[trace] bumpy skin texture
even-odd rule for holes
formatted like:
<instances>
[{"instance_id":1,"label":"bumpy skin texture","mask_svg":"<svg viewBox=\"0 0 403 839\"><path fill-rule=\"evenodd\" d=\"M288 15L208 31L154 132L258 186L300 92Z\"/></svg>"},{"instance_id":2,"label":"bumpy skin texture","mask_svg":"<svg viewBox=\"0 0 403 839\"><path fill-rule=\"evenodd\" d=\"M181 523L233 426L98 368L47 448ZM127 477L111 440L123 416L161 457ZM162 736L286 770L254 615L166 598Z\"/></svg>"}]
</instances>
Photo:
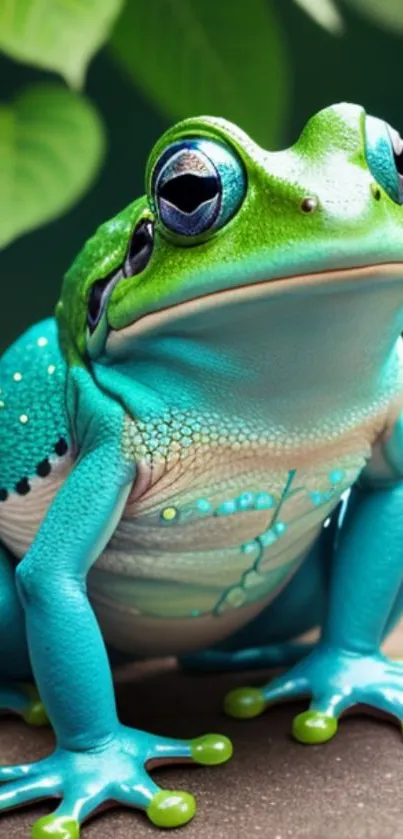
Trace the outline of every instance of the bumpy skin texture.
<instances>
[{"instance_id":1,"label":"bumpy skin texture","mask_svg":"<svg viewBox=\"0 0 403 839\"><path fill-rule=\"evenodd\" d=\"M194 799L186 793L159 791L147 772L147 764L180 758L213 765L230 758L231 746L224 736L209 735L187 743L124 728L118 720L107 648L132 656L178 654L186 666L208 669L293 665L290 671L261 688L240 688L224 700L228 714L252 718L274 701L311 694L311 708L293 721L293 734L303 742L322 742L335 734L340 713L360 701L403 719L403 669L380 654L380 642L402 612L403 460L401 407L403 403L402 327L403 221L400 141L390 129L355 105L329 107L312 118L293 147L273 154L258 147L240 129L213 117L188 120L165 133L150 155L146 176L147 194L97 230L67 274L55 316L25 333L0 361L0 397L0 704L41 725L48 713L58 742L53 755L31 766L0 767L0 810L49 795L62 798L57 812L34 825L33 837L78 837L82 821L111 800L144 809L154 824L171 827L186 823L195 813ZM302 632L320 624L322 640L313 648L296 640ZM33 676L44 705L26 682Z\"/></svg>"}]
</instances>

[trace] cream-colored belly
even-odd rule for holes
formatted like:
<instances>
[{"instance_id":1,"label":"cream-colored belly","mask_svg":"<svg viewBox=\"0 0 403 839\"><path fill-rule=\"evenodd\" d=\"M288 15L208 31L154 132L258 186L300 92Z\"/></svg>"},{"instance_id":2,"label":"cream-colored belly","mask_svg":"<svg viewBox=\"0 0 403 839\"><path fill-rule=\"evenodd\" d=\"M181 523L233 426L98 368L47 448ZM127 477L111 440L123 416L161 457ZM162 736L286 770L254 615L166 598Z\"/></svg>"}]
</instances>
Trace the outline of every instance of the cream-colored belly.
<instances>
[{"instance_id":1,"label":"cream-colored belly","mask_svg":"<svg viewBox=\"0 0 403 839\"><path fill-rule=\"evenodd\" d=\"M345 490L350 487L365 464L365 454L347 452L333 459L329 450L321 463L316 460L308 467L304 461L289 469L287 459L277 459L259 446L253 453L217 452L183 468L181 462L154 481L146 463L139 478L140 490L134 491L115 534L88 577L89 594L108 642L116 648L140 655L178 654L217 643L247 623L273 599L300 565L318 536L323 523Z\"/></svg>"}]
</instances>

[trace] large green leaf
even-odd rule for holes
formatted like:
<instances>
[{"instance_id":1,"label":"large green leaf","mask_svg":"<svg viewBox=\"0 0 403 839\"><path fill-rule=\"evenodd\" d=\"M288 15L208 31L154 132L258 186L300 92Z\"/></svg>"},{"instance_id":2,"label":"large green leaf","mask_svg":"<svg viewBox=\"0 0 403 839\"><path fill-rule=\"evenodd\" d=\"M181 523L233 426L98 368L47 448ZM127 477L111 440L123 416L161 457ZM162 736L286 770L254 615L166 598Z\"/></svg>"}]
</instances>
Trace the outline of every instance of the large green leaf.
<instances>
[{"instance_id":1,"label":"large green leaf","mask_svg":"<svg viewBox=\"0 0 403 839\"><path fill-rule=\"evenodd\" d=\"M13 58L46 69L58 72L74 87L79 87L82 83L88 63L93 55L107 39L111 28L123 4L123 0L0 0L0 49Z\"/></svg>"},{"instance_id":2,"label":"large green leaf","mask_svg":"<svg viewBox=\"0 0 403 839\"><path fill-rule=\"evenodd\" d=\"M344 0L344 2L354 8L360 13L371 19L381 27L403 34L403 0Z\"/></svg>"},{"instance_id":3,"label":"large green leaf","mask_svg":"<svg viewBox=\"0 0 403 839\"><path fill-rule=\"evenodd\" d=\"M335 0L294 0L294 2L304 10L314 21L332 34L340 34L343 30L343 21L339 10L336 4Z\"/></svg>"},{"instance_id":4,"label":"large green leaf","mask_svg":"<svg viewBox=\"0 0 403 839\"><path fill-rule=\"evenodd\" d=\"M92 106L80 96L57 84L42 84L31 87L11 104L0 106L0 246L4 246L21 234L38 226L62 213L70 207L88 187L95 175L101 161L104 146L102 126Z\"/></svg>"},{"instance_id":5,"label":"large green leaf","mask_svg":"<svg viewBox=\"0 0 403 839\"><path fill-rule=\"evenodd\" d=\"M113 50L117 59L133 80L166 116L175 119L203 114L219 115L236 122L259 142L267 146L276 144L281 134L288 99L287 66L283 35L270 0L241 0L234 2L210 0L137 0L127 4L112 37Z\"/></svg>"}]
</instances>

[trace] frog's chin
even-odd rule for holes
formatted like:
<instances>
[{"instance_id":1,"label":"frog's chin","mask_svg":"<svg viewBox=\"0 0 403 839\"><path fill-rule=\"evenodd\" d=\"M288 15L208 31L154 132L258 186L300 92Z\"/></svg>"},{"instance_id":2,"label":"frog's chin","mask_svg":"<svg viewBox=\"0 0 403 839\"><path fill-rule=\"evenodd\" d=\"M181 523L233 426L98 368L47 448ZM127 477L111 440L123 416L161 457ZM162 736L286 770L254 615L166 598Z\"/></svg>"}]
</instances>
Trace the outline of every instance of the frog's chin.
<instances>
[{"instance_id":1,"label":"frog's chin","mask_svg":"<svg viewBox=\"0 0 403 839\"><path fill-rule=\"evenodd\" d=\"M103 354L110 359L126 357L139 338L152 334L168 332L170 325L175 324L175 329L186 322L200 324L200 316L206 316L213 310L216 318L222 308L224 317L228 320L232 306L254 302L259 306L279 294L297 298L310 293L330 293L343 286L350 289L356 287L371 287L376 283L403 281L403 262L391 262L351 268L344 268L257 281L231 288L225 288L169 305L145 314L121 328L106 327L103 337Z\"/></svg>"}]
</instances>

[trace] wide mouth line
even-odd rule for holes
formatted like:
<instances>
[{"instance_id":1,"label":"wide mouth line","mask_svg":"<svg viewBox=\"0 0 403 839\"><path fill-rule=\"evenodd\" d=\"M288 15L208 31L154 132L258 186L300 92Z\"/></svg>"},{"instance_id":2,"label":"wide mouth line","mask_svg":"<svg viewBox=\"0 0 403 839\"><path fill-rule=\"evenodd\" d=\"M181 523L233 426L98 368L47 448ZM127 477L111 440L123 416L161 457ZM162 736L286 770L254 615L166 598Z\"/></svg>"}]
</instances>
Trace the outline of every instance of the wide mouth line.
<instances>
[{"instance_id":1,"label":"wide mouth line","mask_svg":"<svg viewBox=\"0 0 403 839\"><path fill-rule=\"evenodd\" d=\"M277 276L270 279L261 279L233 287L226 287L190 297L185 300L173 303L154 310L118 328L111 326L107 342L107 349L119 344L125 336L130 337L140 335L151 327L160 325L169 320L173 314L177 317L182 317L210 307L224 305L230 296L233 302L256 299L274 294L280 290L286 294L321 285L331 288L339 281L352 283L381 276L393 279L403 278L403 262L394 261L370 264L351 268L339 268L292 275Z\"/></svg>"}]
</instances>

